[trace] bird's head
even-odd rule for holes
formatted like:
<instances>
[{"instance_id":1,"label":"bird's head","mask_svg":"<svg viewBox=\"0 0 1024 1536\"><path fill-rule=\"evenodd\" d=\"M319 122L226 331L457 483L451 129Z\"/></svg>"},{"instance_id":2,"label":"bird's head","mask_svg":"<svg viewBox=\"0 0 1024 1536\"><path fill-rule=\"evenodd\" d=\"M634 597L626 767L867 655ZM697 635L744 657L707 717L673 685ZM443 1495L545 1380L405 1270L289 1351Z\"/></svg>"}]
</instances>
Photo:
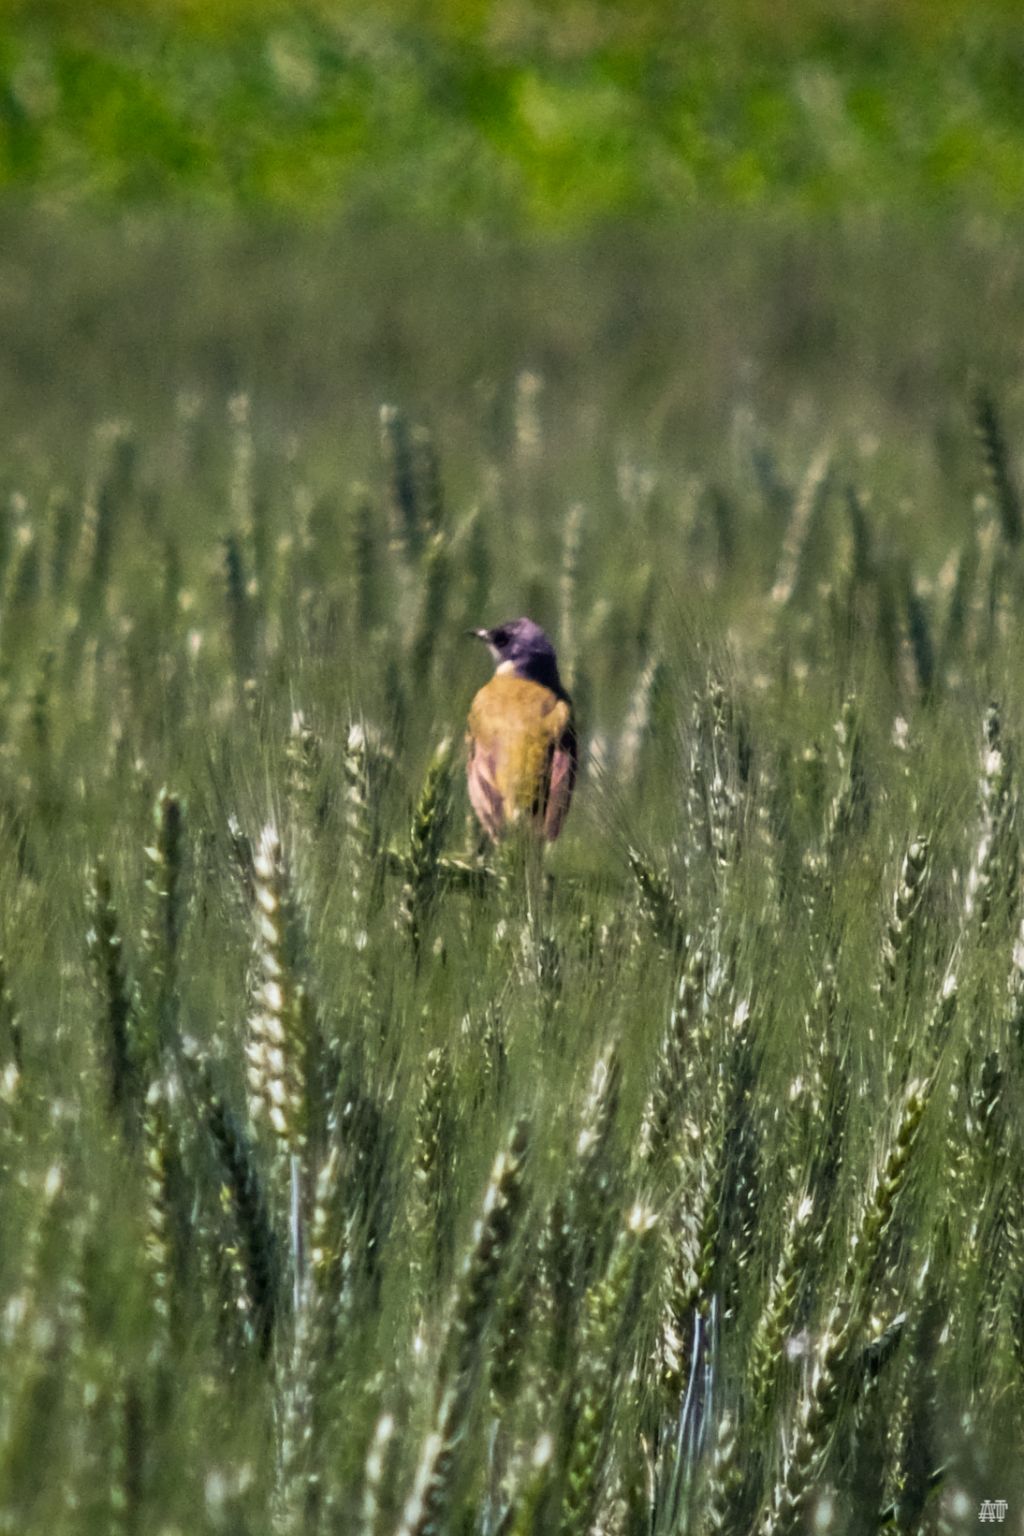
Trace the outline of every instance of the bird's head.
<instances>
[{"instance_id":1,"label":"bird's head","mask_svg":"<svg viewBox=\"0 0 1024 1536\"><path fill-rule=\"evenodd\" d=\"M493 657L498 671L511 673L543 684L561 692L556 653L552 644L544 630L529 618L523 617L511 620L489 629L473 629L469 633L485 642Z\"/></svg>"}]
</instances>

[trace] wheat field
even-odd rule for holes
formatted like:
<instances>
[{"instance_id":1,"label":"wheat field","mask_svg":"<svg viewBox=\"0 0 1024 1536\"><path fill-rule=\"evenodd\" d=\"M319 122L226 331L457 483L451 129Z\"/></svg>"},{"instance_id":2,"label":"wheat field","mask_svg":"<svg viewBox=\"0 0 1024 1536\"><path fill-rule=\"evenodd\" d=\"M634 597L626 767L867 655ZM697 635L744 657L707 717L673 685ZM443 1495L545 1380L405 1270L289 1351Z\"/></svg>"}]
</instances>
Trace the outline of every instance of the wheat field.
<instances>
[{"instance_id":1,"label":"wheat field","mask_svg":"<svg viewBox=\"0 0 1024 1536\"><path fill-rule=\"evenodd\" d=\"M1009 1530L1024 1509L1024 917L1020 889L1021 606L1024 584L1018 386L1009 370L963 371L964 327L940 286L909 345L919 362L947 316L954 360L898 413L896 376L841 392L827 327L788 353L781 410L710 358L699 406L680 393L646 316L635 350L605 302L576 416L567 407L565 351L504 345L475 390L458 374L460 337L446 309L411 375L398 321L392 395L378 371L297 413L225 344L203 373L203 323L174 351L135 350L153 316L95 307L127 336L115 365L141 384L138 411L97 382L110 337L23 379L4 459L0 586L0 1351L0 1531L370 1535L968 1531L987 1501L1007 1500ZM581 718L584 767L568 828L540 871L479 841L462 780L464 714L487 664L462 631L523 611L550 628ZM267 349L301 399L317 306L295 303L301 345L267 328ZM633 390L658 433L620 429L615 412ZM85 254L76 292L99 291L103 256ZM116 276L122 293L145 294L131 255ZM792 276L779 260L776 319L789 310ZM28 284L36 237L22 234L17 259ZM3 312L10 352L29 321ZM795 379L832 402L809 410ZM233 303L225 277L204 311ZM976 355L998 358L997 323Z\"/></svg>"}]
</instances>

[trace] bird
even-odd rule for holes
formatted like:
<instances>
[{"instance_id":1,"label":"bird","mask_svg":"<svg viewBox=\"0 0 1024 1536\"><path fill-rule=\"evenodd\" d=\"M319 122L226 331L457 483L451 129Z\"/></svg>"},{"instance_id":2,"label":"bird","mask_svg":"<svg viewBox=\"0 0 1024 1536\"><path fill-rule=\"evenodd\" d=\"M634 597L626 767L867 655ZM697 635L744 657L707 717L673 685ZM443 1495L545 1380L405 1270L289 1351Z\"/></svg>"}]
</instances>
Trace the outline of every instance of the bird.
<instances>
[{"instance_id":1,"label":"bird","mask_svg":"<svg viewBox=\"0 0 1024 1536\"><path fill-rule=\"evenodd\" d=\"M570 807L578 765L578 745L571 698L561 682L555 649L544 630L530 618L520 617L491 628L471 629L468 634L485 642L496 664L494 676L475 694L468 717L467 746L467 778L471 805L485 832L496 842L518 825L551 842L558 836Z\"/></svg>"}]
</instances>

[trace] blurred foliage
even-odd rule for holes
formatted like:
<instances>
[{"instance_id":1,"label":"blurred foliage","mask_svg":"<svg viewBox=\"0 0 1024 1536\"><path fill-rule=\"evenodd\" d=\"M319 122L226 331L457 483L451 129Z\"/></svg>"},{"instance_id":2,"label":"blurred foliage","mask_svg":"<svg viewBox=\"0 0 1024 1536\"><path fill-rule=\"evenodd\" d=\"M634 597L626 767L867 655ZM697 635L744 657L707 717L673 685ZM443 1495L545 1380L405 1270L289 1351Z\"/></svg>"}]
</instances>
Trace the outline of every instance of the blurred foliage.
<instances>
[{"instance_id":1,"label":"blurred foliage","mask_svg":"<svg viewBox=\"0 0 1024 1536\"><path fill-rule=\"evenodd\" d=\"M380 401L392 399L438 430L456 463L475 460L481 441L508 419L507 385L523 368L544 376L547 430L572 496L585 498L619 451L689 473L701 454L719 458L723 425L735 411L752 408L773 432L796 433L800 458L828 433L868 456L895 433L915 445L915 474L901 479L898 494L936 505L935 479L950 471L949 444L964 433L970 371L998 381L1011 408L1024 408L1019 366L1024 250L1017 227L988 218L860 219L811 228L749 212L712 212L683 230L608 229L577 237L515 239L476 232L407 231L354 220L299 230L276 218L247 221L136 211L115 221L8 211L0 254L0 409L8 442L60 462L98 416L129 415L149 432L169 431L168 389L221 399L247 388L269 430L314 433L319 455L348 444L367 475L365 440ZM935 515L918 519L917 537L930 538Z\"/></svg>"},{"instance_id":2,"label":"blurred foliage","mask_svg":"<svg viewBox=\"0 0 1024 1536\"><path fill-rule=\"evenodd\" d=\"M798 0L779 11L741 0L705 11L666 5L485 3L279 4L225 0L209 5L161 0L131 4L11 3L0 43L0 184L63 206L172 199L199 206L268 207L318 215L344 208L502 226L569 225L624 215L679 220L698 203L825 210L970 201L996 210L1017 207L1024 192L1019 7L1006 1L852 5Z\"/></svg>"},{"instance_id":3,"label":"blurred foliage","mask_svg":"<svg viewBox=\"0 0 1024 1536\"><path fill-rule=\"evenodd\" d=\"M23 1536L311 1536L618 1532L625 1536L973 1529L983 1499L1020 1500L1024 1418L1024 939L1021 867L1024 660L1019 237L982 219L809 231L732 213L680 232L519 241L136 214L103 222L8 215L0 267L0 1149L0 1530ZM476 838L457 757L465 711L490 668L464 630L526 610L555 635L582 724L581 783L540 900Z\"/></svg>"}]
</instances>

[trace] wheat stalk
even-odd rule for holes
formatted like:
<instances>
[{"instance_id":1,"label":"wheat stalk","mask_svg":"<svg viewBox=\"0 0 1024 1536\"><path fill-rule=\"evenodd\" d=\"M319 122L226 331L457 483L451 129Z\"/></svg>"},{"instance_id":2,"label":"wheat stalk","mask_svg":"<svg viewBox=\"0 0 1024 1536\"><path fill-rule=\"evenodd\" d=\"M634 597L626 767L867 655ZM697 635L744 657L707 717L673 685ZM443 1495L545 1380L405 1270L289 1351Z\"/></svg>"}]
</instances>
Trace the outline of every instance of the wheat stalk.
<instances>
[{"instance_id":1,"label":"wheat stalk","mask_svg":"<svg viewBox=\"0 0 1024 1536\"><path fill-rule=\"evenodd\" d=\"M438 891L438 864L450 817L451 743L446 737L435 751L428 767L411 826L407 878L402 892L401 917L408 933L416 960L421 958L426 926Z\"/></svg>"},{"instance_id":2,"label":"wheat stalk","mask_svg":"<svg viewBox=\"0 0 1024 1536\"><path fill-rule=\"evenodd\" d=\"M974 407L976 431L984 467L994 493L1004 539L1008 545L1014 546L1019 543L1024 532L1024 522L1019 495L1011 473L1007 447L995 403L990 393L983 387L977 387L974 397Z\"/></svg>"},{"instance_id":3,"label":"wheat stalk","mask_svg":"<svg viewBox=\"0 0 1024 1536\"><path fill-rule=\"evenodd\" d=\"M793 1433L786 1450L783 1468L758 1526L763 1536L791 1536L802 1527L805 1512L830 1443L860 1335L871 1304L882 1247L899 1196L905 1184L933 1085L935 1080L914 1080L907 1088L888 1148L877 1167L850 1245L845 1274L829 1313L815 1353L811 1377L798 1407Z\"/></svg>"},{"instance_id":4,"label":"wheat stalk","mask_svg":"<svg viewBox=\"0 0 1024 1536\"><path fill-rule=\"evenodd\" d=\"M787 607L793 600L800 586L805 552L811 532L825 505L831 484L832 464L831 450L824 448L819 451L810 462L800 487L793 501L791 513L785 532L775 580L771 592L771 601L780 607Z\"/></svg>"},{"instance_id":5,"label":"wheat stalk","mask_svg":"<svg viewBox=\"0 0 1024 1536\"><path fill-rule=\"evenodd\" d=\"M568 1401L563 1439L568 1448L560 1527L565 1536L584 1536L590 1530L606 1475L616 1382L623 1365L624 1333L628 1326L632 1288L646 1241L655 1224L653 1214L642 1205L633 1206L621 1226L604 1274L589 1288L583 1303L578 1342L578 1364Z\"/></svg>"},{"instance_id":6,"label":"wheat stalk","mask_svg":"<svg viewBox=\"0 0 1024 1536\"><path fill-rule=\"evenodd\" d=\"M398 1536L424 1536L441 1528L456 1476L458 1452L465 1430L483 1355L482 1345L501 1273L507 1263L522 1204L524 1162L528 1140L524 1123L518 1124L506 1148L495 1161L484 1198L482 1213L476 1224L456 1282L445 1338L441 1347L433 1426L422 1446L414 1484L399 1525Z\"/></svg>"}]
</instances>

